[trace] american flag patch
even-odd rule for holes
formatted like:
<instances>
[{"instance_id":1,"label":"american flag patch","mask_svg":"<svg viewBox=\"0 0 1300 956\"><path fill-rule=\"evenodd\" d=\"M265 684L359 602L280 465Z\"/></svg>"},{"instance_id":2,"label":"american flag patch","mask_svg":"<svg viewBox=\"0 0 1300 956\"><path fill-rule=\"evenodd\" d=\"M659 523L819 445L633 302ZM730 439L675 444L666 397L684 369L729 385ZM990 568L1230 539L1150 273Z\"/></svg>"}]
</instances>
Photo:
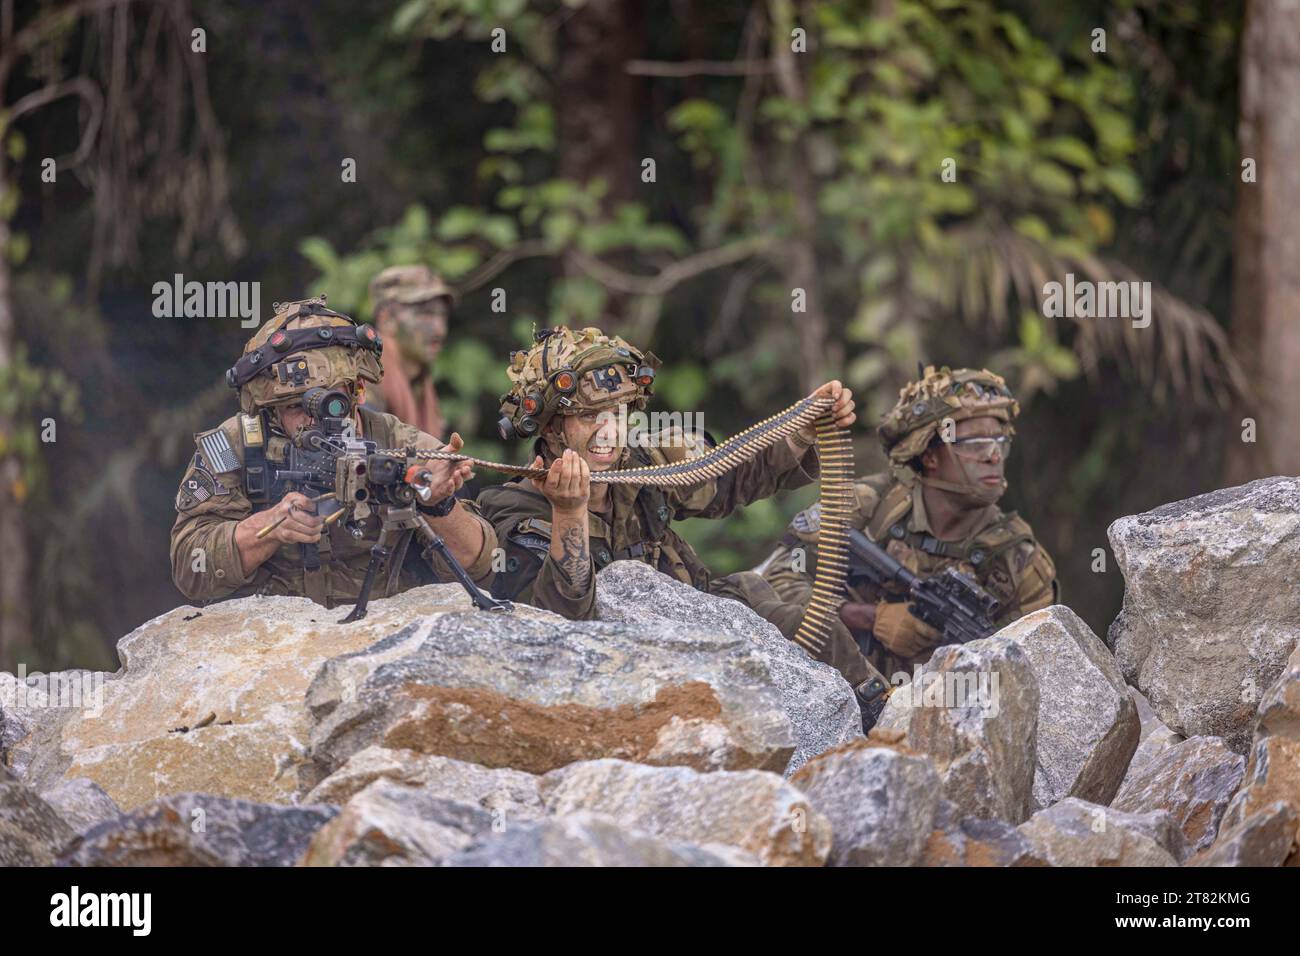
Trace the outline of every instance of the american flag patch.
<instances>
[{"instance_id":1,"label":"american flag patch","mask_svg":"<svg viewBox=\"0 0 1300 956\"><path fill-rule=\"evenodd\" d=\"M217 473L233 472L239 468L239 462L224 432L219 429L198 439L199 445L207 462L213 471Z\"/></svg>"}]
</instances>

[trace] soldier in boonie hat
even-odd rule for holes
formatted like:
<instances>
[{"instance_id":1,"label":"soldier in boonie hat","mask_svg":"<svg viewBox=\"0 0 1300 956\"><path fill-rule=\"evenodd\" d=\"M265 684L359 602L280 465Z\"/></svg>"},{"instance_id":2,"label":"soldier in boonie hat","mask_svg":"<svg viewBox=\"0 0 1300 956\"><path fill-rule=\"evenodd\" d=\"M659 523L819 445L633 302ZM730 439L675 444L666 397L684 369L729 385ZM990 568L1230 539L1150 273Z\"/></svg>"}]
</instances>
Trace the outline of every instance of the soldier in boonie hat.
<instances>
[{"instance_id":1,"label":"soldier in boonie hat","mask_svg":"<svg viewBox=\"0 0 1300 956\"><path fill-rule=\"evenodd\" d=\"M433 381L434 367L447 339L451 314L457 296L441 277L424 265L402 265L385 268L373 278L369 288L376 326L387 342L389 373L382 385L370 395L369 406L378 411L387 411L431 434L443 435L445 424Z\"/></svg>"}]
</instances>

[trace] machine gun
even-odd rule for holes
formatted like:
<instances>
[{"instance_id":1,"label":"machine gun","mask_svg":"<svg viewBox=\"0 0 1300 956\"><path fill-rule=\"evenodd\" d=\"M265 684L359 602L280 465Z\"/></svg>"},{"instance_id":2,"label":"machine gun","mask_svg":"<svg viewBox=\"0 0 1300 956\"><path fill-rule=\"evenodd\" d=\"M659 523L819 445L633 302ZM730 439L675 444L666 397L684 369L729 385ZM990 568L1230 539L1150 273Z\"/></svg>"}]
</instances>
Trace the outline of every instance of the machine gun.
<instances>
[{"instance_id":1,"label":"machine gun","mask_svg":"<svg viewBox=\"0 0 1300 956\"><path fill-rule=\"evenodd\" d=\"M345 518L345 526L356 539L364 536L360 523L377 510L382 518L380 537L371 549L371 556L354 609L340 623L348 623L365 617L375 577L390 556L389 538L412 529L423 544L439 553L479 610L509 610L513 605L485 594L476 584L419 512L421 506L440 516L449 513L454 504L454 497L432 504L431 472L416 456L416 449L380 450L374 441L356 438L351 398L343 391L311 388L303 396L304 409L320 426L294 435L285 469L277 469L273 477L277 498L289 490L298 490L317 501L317 513L324 517L326 526ZM311 571L320 567L319 548L314 544L301 544L304 567ZM259 531L259 538L274 529L278 522Z\"/></svg>"},{"instance_id":2,"label":"machine gun","mask_svg":"<svg viewBox=\"0 0 1300 956\"><path fill-rule=\"evenodd\" d=\"M924 578L917 576L873 542L861 531L850 528L847 533L850 551L849 584L864 582L882 587L893 582L906 588L909 598L909 612L941 633L943 644L964 643L989 636L996 628L992 622L1000 603L967 574L950 567L940 573Z\"/></svg>"}]
</instances>

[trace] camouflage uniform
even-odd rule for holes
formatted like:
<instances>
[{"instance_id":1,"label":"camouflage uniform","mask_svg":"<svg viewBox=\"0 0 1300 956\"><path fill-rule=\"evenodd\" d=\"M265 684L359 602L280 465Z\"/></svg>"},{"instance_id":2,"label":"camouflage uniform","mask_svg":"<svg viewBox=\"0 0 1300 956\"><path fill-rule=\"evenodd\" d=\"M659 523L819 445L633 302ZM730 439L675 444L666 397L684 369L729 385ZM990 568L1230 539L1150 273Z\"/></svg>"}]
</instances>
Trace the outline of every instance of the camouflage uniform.
<instances>
[{"instance_id":1,"label":"camouflage uniform","mask_svg":"<svg viewBox=\"0 0 1300 956\"><path fill-rule=\"evenodd\" d=\"M690 545L671 528L672 521L693 517L723 518L738 508L784 489L798 488L815 480L820 472L816 452L810 447L800 458L781 441L755 459L717 479L685 489L613 484L609 489L610 509L605 517L590 512L588 541L595 572L617 559L638 560L698 589L744 601L751 606L781 604L768 584L751 572L715 579ZM594 328L573 333L561 328L552 341L550 329L542 333L543 343L556 358L543 369L538 348L514 354L510 373L515 388L503 398L502 435L507 438L537 434L552 415L628 405L640 410L648 399L658 359ZM482 491L477 500L482 514L494 525L507 561L495 580L493 594L551 610L571 619L589 619L595 615L595 573L582 588L573 587L568 575L550 555L551 503L524 478ZM674 430L648 438L645 447L625 447L617 469L682 460L703 451L707 439ZM564 451L550 435L537 439L535 450L548 464ZM569 389L565 394L552 387L557 379ZM561 347L545 343L563 340Z\"/></svg>"},{"instance_id":2,"label":"camouflage uniform","mask_svg":"<svg viewBox=\"0 0 1300 956\"><path fill-rule=\"evenodd\" d=\"M930 368L922 380L903 389L899 405L886 416L880 432L894 469L855 481L856 504L850 523L916 574L924 578L952 566L972 576L1001 603L995 625L1003 626L1031 611L1060 602L1055 567L1046 550L1036 542L1030 525L1013 512L1005 513L990 501L969 537L962 541L940 541L931 534L922 492L923 484L947 485L921 477L916 459L936 436L943 421L991 415L1009 423L1019 410L1001 378L992 373ZM890 678L927 660L940 641L938 632L909 614L895 616L901 622L891 651L871 634L854 635L839 621L826 658L853 682L868 661ZM811 594L820 512L816 505L796 516L775 552L762 566L763 575L782 600L805 607ZM850 589L847 600L880 605L905 601L905 593L894 584L884 590L868 584ZM978 395L970 390L972 383L981 389Z\"/></svg>"},{"instance_id":3,"label":"camouflage uniform","mask_svg":"<svg viewBox=\"0 0 1300 956\"><path fill-rule=\"evenodd\" d=\"M327 527L319 543L320 569L306 571L299 544L284 544L265 562L246 573L234 542L236 525L251 514L273 506L284 493L272 480L277 465L283 469L289 443L267 408L297 400L312 384L354 390L362 382L377 384L384 372L377 356L382 345L369 327L358 328L357 340L372 339L374 348L325 347L279 355L272 346L277 331L307 328L353 331L353 320L324 308L324 298L286 304L249 342L244 355L263 350L266 371L240 388L241 414L195 436L197 448L178 491L170 546L173 580L186 597L198 603L257 594L306 596L329 607L355 601L382 522L376 513L355 524L363 532L358 539L339 521ZM455 580L443 562L429 551L418 555L410 546L414 532L406 531L394 542L386 578L376 581L374 596L388 596L428 582ZM440 449L444 443L393 416L359 408L362 434L384 448ZM465 567L476 582L485 583L491 576L495 532L466 501L455 505L474 513L484 530L482 551Z\"/></svg>"},{"instance_id":4,"label":"camouflage uniform","mask_svg":"<svg viewBox=\"0 0 1300 956\"><path fill-rule=\"evenodd\" d=\"M376 411L394 413L431 433L443 433L445 424L430 369L416 382L407 381L399 364L389 371L380 387L367 389L365 406ZM389 304L430 307L439 300L445 300L449 312L456 300L455 294L442 278L423 265L389 267L378 273L371 281L369 289L374 314L378 318L383 307ZM390 348L401 348L401 344L388 335ZM433 321L432 314L426 314L425 321Z\"/></svg>"}]
</instances>

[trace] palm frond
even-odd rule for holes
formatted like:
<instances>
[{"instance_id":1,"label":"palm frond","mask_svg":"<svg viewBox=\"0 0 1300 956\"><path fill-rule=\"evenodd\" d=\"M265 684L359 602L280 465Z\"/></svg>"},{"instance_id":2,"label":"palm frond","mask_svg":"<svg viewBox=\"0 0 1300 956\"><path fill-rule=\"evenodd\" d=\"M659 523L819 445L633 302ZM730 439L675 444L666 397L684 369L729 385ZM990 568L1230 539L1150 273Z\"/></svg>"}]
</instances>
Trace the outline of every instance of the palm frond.
<instances>
[{"instance_id":1,"label":"palm frond","mask_svg":"<svg viewBox=\"0 0 1300 956\"><path fill-rule=\"evenodd\" d=\"M1146 328L1136 328L1130 320L1070 317L1076 332L1069 340L1085 376L1097 382L1101 363L1109 359L1134 376L1154 402L1162 406L1181 401L1223 407L1250 393L1250 385L1241 363L1230 346L1226 330L1210 312L1184 300L1156 282L1151 282L1151 322ZM947 272L954 284L953 296L965 321L972 324L986 323L994 332L1007 330L1010 295L1041 314L1046 283L1063 282L1067 273L1094 283L1148 281L1123 263L1097 256L1059 254L1037 241L1010 230L969 229L954 235L957 260Z\"/></svg>"}]
</instances>

